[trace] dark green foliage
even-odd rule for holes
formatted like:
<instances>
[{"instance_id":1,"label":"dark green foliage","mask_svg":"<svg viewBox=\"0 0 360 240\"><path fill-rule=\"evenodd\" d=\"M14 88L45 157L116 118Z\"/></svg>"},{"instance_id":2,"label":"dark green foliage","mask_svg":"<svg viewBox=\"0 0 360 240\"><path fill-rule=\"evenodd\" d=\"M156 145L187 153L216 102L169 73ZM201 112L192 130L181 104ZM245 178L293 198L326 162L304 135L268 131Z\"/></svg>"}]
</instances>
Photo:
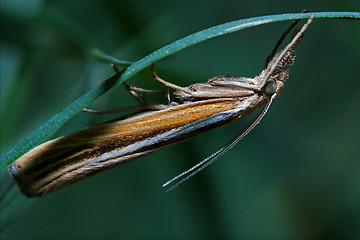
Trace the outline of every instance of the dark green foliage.
<instances>
[{"instance_id":1,"label":"dark green foliage","mask_svg":"<svg viewBox=\"0 0 360 240\"><path fill-rule=\"evenodd\" d=\"M178 173L188 168L215 151L249 123L243 122L233 124L86 180L44 197L29 201L13 189L9 196L16 196L10 214L20 209L19 214L1 234L1 238L45 239L166 238L273 238L360 238L360 203L359 127L360 115L358 109L360 99L358 66L360 66L359 21L317 18L344 17L359 17L360 13L318 13L299 48L296 60L283 91L259 126L240 143L211 167L169 194L164 194L161 184ZM27 151L50 137L62 136L113 116L93 116L78 112L93 101L92 108L101 110L137 104L120 86L106 92L126 79L129 84L149 89L163 88L150 77L148 66L156 60L158 72L164 79L182 86L187 86L194 82L204 82L210 77L227 73L253 77L261 71L266 57L290 21L254 27L253 17L288 12L300 12L304 6L314 10L359 9L357 1L339 2L337 6L327 1L302 1L300 5L292 2L274 1L261 4L239 1L35 1L12 4L12 0L3 0L1 6L1 163L3 168ZM110 84L100 83L114 74L110 66L94 59L91 50L97 48L125 62L115 62L123 66L133 63L119 80L113 77ZM300 14L265 16L254 20L274 22L298 18ZM228 27L251 28L198 44L191 48L184 49L199 42L225 33ZM199 30L237 19L245 19L191 35ZM115 61L110 57L99 54L104 62ZM1 184L7 181L7 172L1 174ZM8 217L2 210L2 220Z\"/></svg>"}]
</instances>

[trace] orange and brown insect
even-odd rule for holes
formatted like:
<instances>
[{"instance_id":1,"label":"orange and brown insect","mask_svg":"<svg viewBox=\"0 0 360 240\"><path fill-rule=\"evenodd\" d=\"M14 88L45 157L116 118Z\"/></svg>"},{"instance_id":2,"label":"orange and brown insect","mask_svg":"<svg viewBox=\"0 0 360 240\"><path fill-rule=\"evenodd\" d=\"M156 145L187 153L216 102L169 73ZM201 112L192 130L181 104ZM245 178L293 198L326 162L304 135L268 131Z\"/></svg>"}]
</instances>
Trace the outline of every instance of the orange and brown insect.
<instances>
[{"instance_id":1,"label":"orange and brown insect","mask_svg":"<svg viewBox=\"0 0 360 240\"><path fill-rule=\"evenodd\" d=\"M234 140L208 159L203 163L190 171L185 172L191 176L219 157L252 130L265 114L273 100L279 95L289 74L289 69L294 60L296 49L302 38L304 32L314 18L312 16L307 22L297 33L286 47L275 55L260 74L253 78L233 76L219 76L212 78L206 83L199 83L186 87L181 87L163 80L151 69L155 80L174 90L178 100L177 104L170 104L162 109L136 116L126 119L98 124L72 134L46 142L36 147L18 159L9 167L9 171L18 184L22 192L28 197L41 196L100 172L120 165L175 143L188 139L204 132L245 117L266 103L265 107L256 120Z\"/></svg>"}]
</instances>

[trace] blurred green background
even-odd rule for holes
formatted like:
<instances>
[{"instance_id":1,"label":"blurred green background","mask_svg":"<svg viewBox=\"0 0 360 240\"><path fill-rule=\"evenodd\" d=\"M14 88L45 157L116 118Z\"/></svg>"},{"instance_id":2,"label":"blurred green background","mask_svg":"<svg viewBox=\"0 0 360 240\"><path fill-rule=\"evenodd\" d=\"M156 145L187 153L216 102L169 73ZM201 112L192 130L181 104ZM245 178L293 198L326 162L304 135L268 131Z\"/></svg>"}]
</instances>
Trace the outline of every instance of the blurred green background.
<instances>
[{"instance_id":1,"label":"blurred green background","mask_svg":"<svg viewBox=\"0 0 360 240\"><path fill-rule=\"evenodd\" d=\"M214 152L244 128L255 116L221 128L85 180L43 197L29 200L21 196L24 206L18 209L18 215L1 234L1 239L183 239L187 238L260 239L294 238L299 239L360 238L360 108L360 21L332 19L317 19L308 29L300 47L288 81L282 93L260 124L240 143L214 164L169 194L160 187L166 181ZM134 61L173 41L202 29L230 21L249 17L281 13L299 12L304 9L311 11L360 11L359 0L340 1L326 0L280 1L204 1L177 0L97 1L80 0L76 1L1 0L1 155L25 136L79 96L113 74L110 67L93 59L90 53L96 47L121 60ZM260 73L267 55L290 22L263 25L214 39L184 50L157 63L159 75L176 84L186 86L194 82L204 82L212 76L228 73L251 77ZM115 107L136 105L135 101L119 86L103 96L90 107L103 110ZM60 129L54 137L63 135L115 116L97 116L81 113ZM134 77L128 82L136 86L153 89L162 88L160 84L154 82L147 69ZM2 181L6 180L7 172L2 172Z\"/></svg>"}]
</instances>

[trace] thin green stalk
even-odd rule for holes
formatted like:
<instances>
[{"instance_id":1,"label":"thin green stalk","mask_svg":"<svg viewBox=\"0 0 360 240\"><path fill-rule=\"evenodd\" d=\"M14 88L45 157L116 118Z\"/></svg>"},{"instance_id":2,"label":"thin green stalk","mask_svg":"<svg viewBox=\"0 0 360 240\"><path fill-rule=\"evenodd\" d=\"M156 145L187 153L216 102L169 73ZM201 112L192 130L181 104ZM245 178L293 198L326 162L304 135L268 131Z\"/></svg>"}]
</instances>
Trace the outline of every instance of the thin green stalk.
<instances>
[{"instance_id":1,"label":"thin green stalk","mask_svg":"<svg viewBox=\"0 0 360 240\"><path fill-rule=\"evenodd\" d=\"M83 108L90 104L102 95L112 88L120 84L145 68L149 66L153 62L158 61L183 49L212 38L247 28L272 22L278 22L280 21L309 18L312 14L317 18L341 18L360 19L360 12L316 12L312 13L298 13L273 15L249 18L230 22L209 28L198 32L178 40L157 50L132 64L121 74L116 74L81 96L72 103L56 114L22 140L9 151L0 158L0 169L5 168L18 158L45 140L70 119L80 112ZM109 62L114 61L114 59L108 58Z\"/></svg>"}]
</instances>

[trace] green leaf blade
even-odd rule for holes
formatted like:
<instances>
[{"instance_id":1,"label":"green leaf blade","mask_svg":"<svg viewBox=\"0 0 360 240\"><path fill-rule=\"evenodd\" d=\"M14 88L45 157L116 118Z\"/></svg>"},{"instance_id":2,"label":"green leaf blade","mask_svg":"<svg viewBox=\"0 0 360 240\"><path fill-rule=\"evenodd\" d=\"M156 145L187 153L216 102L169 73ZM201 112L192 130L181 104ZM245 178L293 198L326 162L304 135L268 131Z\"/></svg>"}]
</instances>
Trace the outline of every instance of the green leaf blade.
<instances>
[{"instance_id":1,"label":"green leaf blade","mask_svg":"<svg viewBox=\"0 0 360 240\"><path fill-rule=\"evenodd\" d=\"M269 23L282 21L308 18L313 15L317 18L341 18L360 19L360 12L317 12L313 13L298 13L271 15L238 20L212 27L195 33L178 40L157 50L132 64L121 74L117 74L113 76L81 96L63 110L56 114L26 137L22 140L9 151L0 158L0 168L2 169L9 165L18 158L45 140L70 119L82 110L82 109L112 88L120 84L142 70L151 65L151 64L186 48L212 38L237 31L247 28ZM105 61L117 62L116 58L106 58ZM128 62L119 61L118 64L126 65Z\"/></svg>"}]
</instances>

